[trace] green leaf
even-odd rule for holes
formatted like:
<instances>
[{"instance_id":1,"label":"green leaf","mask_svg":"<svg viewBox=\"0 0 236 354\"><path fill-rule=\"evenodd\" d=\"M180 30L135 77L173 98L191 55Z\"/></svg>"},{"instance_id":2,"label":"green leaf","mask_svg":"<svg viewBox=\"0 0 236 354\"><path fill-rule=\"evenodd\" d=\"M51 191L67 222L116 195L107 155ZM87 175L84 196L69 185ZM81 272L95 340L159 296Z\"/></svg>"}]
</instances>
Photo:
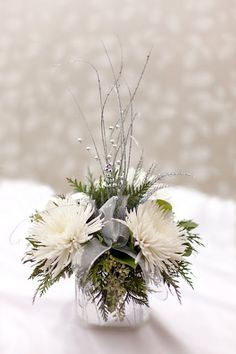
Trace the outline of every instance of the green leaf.
<instances>
[{"instance_id":1,"label":"green leaf","mask_svg":"<svg viewBox=\"0 0 236 354\"><path fill-rule=\"evenodd\" d=\"M183 256L188 257L192 254L193 249L191 245L189 244L188 244L186 249L183 255Z\"/></svg>"},{"instance_id":2,"label":"green leaf","mask_svg":"<svg viewBox=\"0 0 236 354\"><path fill-rule=\"evenodd\" d=\"M138 264L137 264L133 258L125 254L118 251L116 251L112 250L112 255L115 260L120 263L123 264L127 265L134 269L136 269Z\"/></svg>"},{"instance_id":3,"label":"green leaf","mask_svg":"<svg viewBox=\"0 0 236 354\"><path fill-rule=\"evenodd\" d=\"M178 223L179 225L180 226L187 230L188 231L190 231L196 228L197 226L198 228L198 224L194 222L191 220L185 220L181 221Z\"/></svg>"},{"instance_id":4,"label":"green leaf","mask_svg":"<svg viewBox=\"0 0 236 354\"><path fill-rule=\"evenodd\" d=\"M171 212L172 210L172 205L168 202L164 200L160 199L157 199L156 202L157 205L166 212Z\"/></svg>"}]
</instances>

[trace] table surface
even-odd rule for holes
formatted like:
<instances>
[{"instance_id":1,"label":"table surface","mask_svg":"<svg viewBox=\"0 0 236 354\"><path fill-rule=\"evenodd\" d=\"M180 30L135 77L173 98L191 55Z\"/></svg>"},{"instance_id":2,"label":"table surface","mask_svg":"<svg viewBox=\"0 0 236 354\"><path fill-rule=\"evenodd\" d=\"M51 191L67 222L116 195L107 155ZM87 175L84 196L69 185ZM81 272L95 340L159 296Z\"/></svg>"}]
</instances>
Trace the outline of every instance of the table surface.
<instances>
[{"instance_id":1,"label":"table surface","mask_svg":"<svg viewBox=\"0 0 236 354\"><path fill-rule=\"evenodd\" d=\"M192 257L195 291L181 283L183 302L181 306L175 297L170 295L164 302L153 296L151 300L151 320L137 330L107 329L91 329L81 327L74 308L74 279L63 280L53 286L43 298L37 300L33 307L31 300L36 286L35 282L27 280L30 270L27 266L23 266L20 261L25 249L24 236L29 224L28 217L36 209L42 208L53 191L48 187L24 181L0 181L0 227L1 231L0 282L0 354L83 354L87 353L138 354L236 354L236 270L236 204L232 201L207 196L199 192L182 188L169 189L169 193L177 218L192 218L200 223L199 231L205 244L199 255Z\"/></svg>"}]
</instances>

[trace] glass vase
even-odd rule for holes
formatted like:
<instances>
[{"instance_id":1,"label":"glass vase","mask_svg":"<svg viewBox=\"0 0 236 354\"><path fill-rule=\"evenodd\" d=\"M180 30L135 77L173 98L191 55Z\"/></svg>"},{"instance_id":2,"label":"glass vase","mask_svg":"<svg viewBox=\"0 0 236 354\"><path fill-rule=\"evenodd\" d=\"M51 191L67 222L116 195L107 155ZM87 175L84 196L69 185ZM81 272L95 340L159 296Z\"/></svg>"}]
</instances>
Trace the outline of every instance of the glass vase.
<instances>
[{"instance_id":1,"label":"glass vase","mask_svg":"<svg viewBox=\"0 0 236 354\"><path fill-rule=\"evenodd\" d=\"M123 315L119 317L113 313L115 312L107 313L105 318L100 309L97 301L93 299L92 292L92 288L88 285L83 288L79 285L78 281L75 281L75 286L76 308L77 314L82 325L90 327L102 327L131 328L135 328L140 326L145 323L148 319L150 314L149 307L145 305L138 304L131 300L124 303L124 308Z\"/></svg>"}]
</instances>

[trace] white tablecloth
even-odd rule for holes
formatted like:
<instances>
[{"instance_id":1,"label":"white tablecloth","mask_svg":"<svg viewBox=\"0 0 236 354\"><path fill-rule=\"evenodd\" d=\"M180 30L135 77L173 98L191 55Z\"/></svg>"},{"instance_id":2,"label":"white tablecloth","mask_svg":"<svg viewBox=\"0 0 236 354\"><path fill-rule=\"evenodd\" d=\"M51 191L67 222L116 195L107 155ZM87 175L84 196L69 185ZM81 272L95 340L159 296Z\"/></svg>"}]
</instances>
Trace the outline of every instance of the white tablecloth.
<instances>
[{"instance_id":1,"label":"white tablecloth","mask_svg":"<svg viewBox=\"0 0 236 354\"><path fill-rule=\"evenodd\" d=\"M74 311L74 284L73 279L61 281L49 290L47 294L32 306L31 300L37 283L26 280L30 272L29 268L21 264L20 260L25 248L24 233L28 225L27 216L44 205L52 191L47 187L25 182L1 181L0 186L0 228L1 232L0 253L0 354L83 354L87 353L106 354L158 354L236 354L236 236L235 223L236 207L234 201L225 201L191 190L177 188L170 191L177 216L181 218L192 218L200 223L200 231L206 246L197 257L192 257L193 265L195 292L182 283L183 304L179 305L175 297L170 296L165 302L155 298L151 299L152 312L150 321L137 330L91 329L81 327ZM11 235L14 228L21 222L16 231Z\"/></svg>"}]
</instances>

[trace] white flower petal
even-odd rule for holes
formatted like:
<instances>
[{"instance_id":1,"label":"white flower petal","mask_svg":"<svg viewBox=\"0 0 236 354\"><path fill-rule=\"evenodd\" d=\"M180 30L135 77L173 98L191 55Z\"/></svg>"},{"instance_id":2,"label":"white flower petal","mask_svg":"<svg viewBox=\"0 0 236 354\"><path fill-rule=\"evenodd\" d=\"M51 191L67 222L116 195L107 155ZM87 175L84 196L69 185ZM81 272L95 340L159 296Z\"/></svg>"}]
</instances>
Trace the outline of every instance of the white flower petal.
<instances>
[{"instance_id":1,"label":"white flower petal","mask_svg":"<svg viewBox=\"0 0 236 354\"><path fill-rule=\"evenodd\" d=\"M182 235L181 230L174 221L172 213L166 213L152 201L147 202L139 205L136 210L131 211L127 214L126 223L129 228L133 233L135 244L138 244L144 257L150 268L152 271L156 267L161 271L166 269L166 265L171 265L180 260L186 248L185 244L186 238Z\"/></svg>"},{"instance_id":2,"label":"white flower petal","mask_svg":"<svg viewBox=\"0 0 236 354\"><path fill-rule=\"evenodd\" d=\"M65 199L59 198L55 201L48 203L46 210L40 213L43 220L33 223L31 229L29 230L30 238L35 241L40 243L40 246L30 252L28 259L29 259L38 264L44 261L46 261L43 267L45 273L51 273L53 277L56 277L64 268L77 259L79 254L78 252L82 248L82 244L90 240L95 232L99 231L103 227L101 215L91 219L94 212L94 208L91 203L83 204L78 204L76 200L69 195Z\"/></svg>"}]
</instances>

